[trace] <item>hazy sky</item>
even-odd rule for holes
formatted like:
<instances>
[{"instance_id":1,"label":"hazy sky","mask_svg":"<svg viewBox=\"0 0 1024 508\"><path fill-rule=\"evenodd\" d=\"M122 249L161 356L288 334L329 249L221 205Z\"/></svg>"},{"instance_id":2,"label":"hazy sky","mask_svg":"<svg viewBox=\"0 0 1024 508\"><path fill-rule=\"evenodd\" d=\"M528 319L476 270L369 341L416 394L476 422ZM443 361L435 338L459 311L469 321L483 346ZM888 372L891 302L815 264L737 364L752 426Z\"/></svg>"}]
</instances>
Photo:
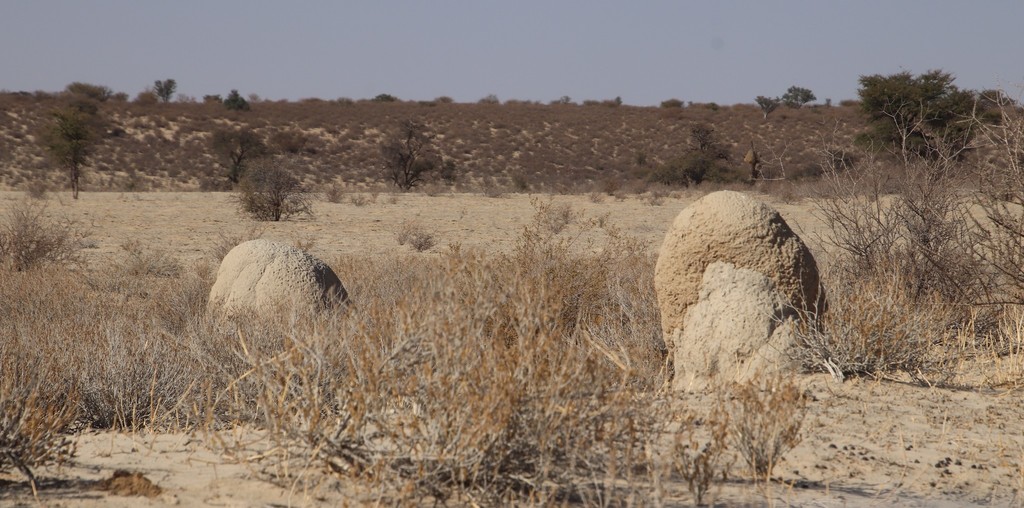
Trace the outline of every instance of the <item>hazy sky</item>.
<instances>
[{"instance_id":1,"label":"hazy sky","mask_svg":"<svg viewBox=\"0 0 1024 508\"><path fill-rule=\"evenodd\" d=\"M751 103L756 95L780 96L792 84L812 89L820 100L856 98L858 76L940 68L954 74L961 88L1019 87L1024 80L1024 0L964 0L664 1L546 0L296 1L0 0L0 89L58 91L73 80L101 84L134 96L158 79L176 78L179 93L197 97L236 90L270 99L367 98L386 92L404 99L424 100L447 94L462 103L495 93L499 98L550 101L566 94L576 100L622 98L627 104L650 105L672 97L694 102Z\"/></svg>"}]
</instances>

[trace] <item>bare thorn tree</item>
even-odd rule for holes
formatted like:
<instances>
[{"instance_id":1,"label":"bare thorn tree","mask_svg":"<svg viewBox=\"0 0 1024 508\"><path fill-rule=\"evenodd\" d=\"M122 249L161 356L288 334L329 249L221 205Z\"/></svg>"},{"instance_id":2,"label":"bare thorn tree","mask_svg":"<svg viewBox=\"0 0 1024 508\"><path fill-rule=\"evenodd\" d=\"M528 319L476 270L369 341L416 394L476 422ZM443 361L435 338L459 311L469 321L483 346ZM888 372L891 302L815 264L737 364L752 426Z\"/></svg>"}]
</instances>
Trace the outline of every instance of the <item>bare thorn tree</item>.
<instances>
[{"instance_id":1,"label":"bare thorn tree","mask_svg":"<svg viewBox=\"0 0 1024 508\"><path fill-rule=\"evenodd\" d=\"M410 120L405 120L392 135L381 144L381 152L385 171L394 184L404 191L408 191L422 182L426 174L434 170L437 165L437 159L432 149L433 136L429 134L423 124Z\"/></svg>"},{"instance_id":2,"label":"bare thorn tree","mask_svg":"<svg viewBox=\"0 0 1024 508\"><path fill-rule=\"evenodd\" d=\"M973 115L975 124L984 143L993 149L993 157L982 166L980 172L981 189L980 200L985 219L974 221L983 238L977 254L989 262L1001 277L999 299L1016 303L1024 302L1024 111L1012 100L1000 90L994 108L998 113L998 121L993 121L976 109Z\"/></svg>"}]
</instances>

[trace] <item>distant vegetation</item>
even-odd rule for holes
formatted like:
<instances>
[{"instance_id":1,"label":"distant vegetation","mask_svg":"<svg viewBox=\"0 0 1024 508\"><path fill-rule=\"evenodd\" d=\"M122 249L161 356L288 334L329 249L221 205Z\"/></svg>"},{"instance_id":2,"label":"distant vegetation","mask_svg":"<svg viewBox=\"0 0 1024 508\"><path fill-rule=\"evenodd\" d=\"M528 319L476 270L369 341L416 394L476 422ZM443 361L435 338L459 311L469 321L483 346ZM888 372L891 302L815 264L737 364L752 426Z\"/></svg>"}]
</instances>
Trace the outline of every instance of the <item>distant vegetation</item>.
<instances>
[{"instance_id":1,"label":"distant vegetation","mask_svg":"<svg viewBox=\"0 0 1024 508\"><path fill-rule=\"evenodd\" d=\"M822 172L822 148L852 147L855 139L880 149L905 140L909 149L921 151L938 138L967 149L970 133L961 122L980 94L955 88L949 74L936 71L915 77L907 73L862 77L860 99L815 105L812 90L793 85L779 97L758 96L753 103L728 106L668 99L655 108L624 105L621 98L575 101L566 95L547 104L486 96L475 103L457 103L445 95L430 101L405 101L385 92L368 99L266 101L253 94L245 98L237 90L195 98L180 95L171 103L178 84L174 79L157 80L133 101L103 85L75 82L59 93L0 93L0 106L7 114L0 117L0 188L67 188L58 167L87 190L227 190L238 185L248 161L265 156L289 155L289 171L309 189L398 185L404 190L422 184L458 185L464 190L491 189L575 192L642 187L652 182L674 185L695 185L707 180L749 182L751 174L792 181L817 176ZM431 136L431 156L418 162L420 170L395 180L392 145L395 124L413 122ZM91 137L77 141L78 154L70 159L53 138L53 111L89 111ZM758 153L757 172L741 169L749 150ZM702 128L713 134L714 147L705 146L694 133ZM893 117L903 124L903 133L893 132ZM991 104L1002 99L993 93Z\"/></svg>"}]
</instances>

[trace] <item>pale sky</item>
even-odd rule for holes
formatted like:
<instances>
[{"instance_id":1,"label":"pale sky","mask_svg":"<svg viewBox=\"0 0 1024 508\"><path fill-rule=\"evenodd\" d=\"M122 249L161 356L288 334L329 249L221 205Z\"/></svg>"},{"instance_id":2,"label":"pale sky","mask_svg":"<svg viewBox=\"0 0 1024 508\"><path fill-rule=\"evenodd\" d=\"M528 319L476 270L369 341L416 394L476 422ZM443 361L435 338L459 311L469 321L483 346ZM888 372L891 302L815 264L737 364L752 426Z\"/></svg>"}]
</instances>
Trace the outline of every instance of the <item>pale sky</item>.
<instances>
[{"instance_id":1,"label":"pale sky","mask_svg":"<svg viewBox=\"0 0 1024 508\"><path fill-rule=\"evenodd\" d=\"M408 100L427 100L443 95L468 103L490 94L506 99L550 101L566 95L575 100L622 98L626 104L655 105L670 97L693 102L751 103L757 95L779 96L792 84L811 89L820 101L856 98L859 76L909 71L915 74L938 68L954 74L960 87L974 89L1001 87L1017 90L1024 81L1024 1L1020 0L849 0L649 1L563 0L277 1L245 0L0 0L0 90L58 91L74 80L100 84L134 96L158 79L175 78L179 93L201 98L205 94L226 94L231 89L269 99L334 98L369 98L383 92Z\"/></svg>"}]
</instances>

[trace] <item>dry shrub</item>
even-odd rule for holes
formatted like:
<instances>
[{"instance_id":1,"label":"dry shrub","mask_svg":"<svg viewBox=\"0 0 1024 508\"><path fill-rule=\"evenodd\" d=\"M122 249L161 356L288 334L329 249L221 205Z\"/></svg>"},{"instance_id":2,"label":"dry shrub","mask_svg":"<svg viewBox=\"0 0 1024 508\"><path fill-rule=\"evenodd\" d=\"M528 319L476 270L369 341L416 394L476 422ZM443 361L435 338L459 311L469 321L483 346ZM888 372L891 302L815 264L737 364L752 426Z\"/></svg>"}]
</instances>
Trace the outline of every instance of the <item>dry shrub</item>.
<instances>
[{"instance_id":1,"label":"dry shrub","mask_svg":"<svg viewBox=\"0 0 1024 508\"><path fill-rule=\"evenodd\" d=\"M298 154L306 149L308 138L304 132L296 129L286 129L288 130L278 131L271 135L270 142L281 152L292 154Z\"/></svg>"},{"instance_id":2,"label":"dry shrub","mask_svg":"<svg viewBox=\"0 0 1024 508\"><path fill-rule=\"evenodd\" d=\"M200 384L208 379L216 379L231 351L216 334L204 328L202 318L209 286L209 271L190 270L177 277L138 277L113 266L99 271L76 272L56 267L25 272L0 271L0 328L10 332L0 335L0 350L11 365L33 365L46 374L46 394L69 405L81 424L102 428L133 428L165 421L165 417L177 421L188 420ZM9 381L16 373L15 369L0 369L0 380Z\"/></svg>"},{"instance_id":3,"label":"dry shrub","mask_svg":"<svg viewBox=\"0 0 1024 508\"><path fill-rule=\"evenodd\" d=\"M642 199L644 203L653 206L660 206L662 205L667 194L665 191L658 190L654 190L643 194Z\"/></svg>"},{"instance_id":4,"label":"dry shrub","mask_svg":"<svg viewBox=\"0 0 1024 508\"><path fill-rule=\"evenodd\" d=\"M655 307L652 298L635 302L634 288L649 289L653 261L622 239L613 241L599 261L590 262L535 224L527 228L515 253L494 256L452 248L437 258L397 258L343 261L336 269L344 280L352 273L361 274L349 289L357 303L342 319L328 318L311 327L300 321L283 330L282 349L253 347L249 331L242 337L247 376L232 385L238 420L249 418L270 430L263 457L275 457L281 475L313 460L337 474L358 478L387 493L386 501L401 504L429 501L478 504L518 502L543 503L573 500L602 505L628 489L643 489L636 476L645 474L645 450L669 420L646 387L662 385L657 312L649 310L635 314L632 305ZM640 268L615 273L622 265Z\"/></svg>"},{"instance_id":5,"label":"dry shrub","mask_svg":"<svg viewBox=\"0 0 1024 508\"><path fill-rule=\"evenodd\" d=\"M26 195L31 198L41 200L46 198L49 191L49 186L45 181L36 179L30 182L26 187Z\"/></svg>"},{"instance_id":6,"label":"dry shrub","mask_svg":"<svg viewBox=\"0 0 1024 508\"><path fill-rule=\"evenodd\" d=\"M15 365L31 365L48 375L44 391L57 405L40 415L75 414L78 424L100 428L223 428L251 424L266 440L262 455L292 479L311 464L366 482L384 498L401 505L429 499L468 503L580 501L591 505L646 494L650 451L670 419L655 390L664 384L664 353L653 287L653 257L645 245L589 220L577 220L556 237L539 217L526 228L514 252L494 254L452 248L436 256L398 255L338 261L335 267L356 303L343 311L310 315L261 315L226 323L205 316L206 298L214 276L209 261L155 278L149 262L118 264L78 271L63 269L0 272L0 381L28 387ZM603 231L606 238L600 249L579 239ZM223 241L222 251L259 233L251 233ZM149 258L144 246L126 248Z\"/></svg>"},{"instance_id":7,"label":"dry shrub","mask_svg":"<svg viewBox=\"0 0 1024 508\"><path fill-rule=\"evenodd\" d=\"M897 270L917 297L937 293L950 301L970 304L982 302L990 292L991 284L988 270L974 254L978 244L967 204L960 193L966 174L962 167L949 164L928 164L922 161L915 161L902 165L882 161L868 154L859 156L856 168L848 166L844 159L834 159L826 149L823 166L823 194L815 202L815 212L828 229L822 241L842 260L836 264L848 270L845 276L854 277L872 273L879 267Z\"/></svg>"},{"instance_id":8,"label":"dry shrub","mask_svg":"<svg viewBox=\"0 0 1024 508\"><path fill-rule=\"evenodd\" d=\"M152 276L161 277L175 277L181 274L182 266L180 261L170 255L166 251L145 246L138 239L131 239L121 244L121 248L125 254L122 264L123 269L130 275L138 277Z\"/></svg>"},{"instance_id":9,"label":"dry shrub","mask_svg":"<svg viewBox=\"0 0 1024 508\"><path fill-rule=\"evenodd\" d=\"M614 177L603 179L600 183L601 192L603 192L609 196L614 196L622 190L623 184L621 179Z\"/></svg>"},{"instance_id":10,"label":"dry shrub","mask_svg":"<svg viewBox=\"0 0 1024 508\"><path fill-rule=\"evenodd\" d=\"M325 200L331 203L341 203L345 196L342 186L335 182L330 185L326 189L323 194Z\"/></svg>"},{"instance_id":11,"label":"dry shrub","mask_svg":"<svg viewBox=\"0 0 1024 508\"><path fill-rule=\"evenodd\" d=\"M744 459L750 468L755 480L770 480L773 469L787 452L802 441L800 431L806 412L806 397L796 384L780 375L762 375L743 383L734 383L729 390L730 399L727 403L730 416L729 424L731 443Z\"/></svg>"},{"instance_id":12,"label":"dry shrub","mask_svg":"<svg viewBox=\"0 0 1024 508\"><path fill-rule=\"evenodd\" d=\"M799 329L798 346L792 352L808 370L829 372L839 382L849 376L869 375L879 377L904 374L920 384L946 384L957 373L950 368L957 360L957 349L950 346L960 314L937 293L927 297L916 294L914 284L903 280L897 270L887 272L880 268L877 275L858 278L830 277L827 286L829 307L827 313L813 317Z\"/></svg>"},{"instance_id":13,"label":"dry shrub","mask_svg":"<svg viewBox=\"0 0 1024 508\"><path fill-rule=\"evenodd\" d=\"M557 300L523 287L492 285L492 263L474 255L459 253L434 265L436 276L413 288L394 307L378 308L370 299L342 324L338 337L297 335L285 351L268 357L250 356L254 385L262 387L256 399L282 451L302 443L306 452L333 471L386 485L401 496L399 503L422 499L489 504L522 500L541 502L577 498L594 504L609 473L629 474L628 464L639 463L643 440L650 437L655 412L624 387L624 377L600 350L566 343L560 332ZM513 299L521 303L511 337L497 333L490 318Z\"/></svg>"},{"instance_id":14,"label":"dry shrub","mask_svg":"<svg viewBox=\"0 0 1024 508\"><path fill-rule=\"evenodd\" d=\"M703 506L705 498L709 492L715 477L720 477L723 481L727 478L731 463L726 463L725 458L729 437L729 416L720 402L705 419L691 414L681 423L681 427L674 435L673 467L686 483L688 491L693 495L695 506Z\"/></svg>"},{"instance_id":15,"label":"dry shrub","mask_svg":"<svg viewBox=\"0 0 1024 508\"><path fill-rule=\"evenodd\" d=\"M17 271L21 271L48 264L73 264L80 261L78 254L86 235L80 230L77 224L69 219L59 220L52 220L47 217L45 204L26 201L19 201L9 210L5 221L0 224L0 262Z\"/></svg>"},{"instance_id":16,"label":"dry shrub","mask_svg":"<svg viewBox=\"0 0 1024 508\"><path fill-rule=\"evenodd\" d=\"M366 195L361 193L353 193L349 195L349 201L353 206L360 207L364 206L375 201L375 197Z\"/></svg>"},{"instance_id":17,"label":"dry shrub","mask_svg":"<svg viewBox=\"0 0 1024 508\"><path fill-rule=\"evenodd\" d=\"M256 162L246 171L239 184L237 198L240 209L252 218L261 221L277 221L299 214L312 215L312 205L310 196L301 183L280 161L261 160Z\"/></svg>"},{"instance_id":18,"label":"dry shrub","mask_svg":"<svg viewBox=\"0 0 1024 508\"><path fill-rule=\"evenodd\" d=\"M396 235L396 239L399 245L404 245L408 244L412 249L418 252L423 252L432 248L435 244L434 235L424 229L422 225L414 221L406 221L400 227Z\"/></svg>"},{"instance_id":19,"label":"dry shrub","mask_svg":"<svg viewBox=\"0 0 1024 508\"><path fill-rule=\"evenodd\" d=\"M500 198L505 196L506 192L505 188L493 177L483 181L480 185L480 191L484 196L492 198Z\"/></svg>"},{"instance_id":20,"label":"dry shrub","mask_svg":"<svg viewBox=\"0 0 1024 508\"><path fill-rule=\"evenodd\" d=\"M982 239L976 253L988 262L998 276L996 298L1018 304L1024 302L1024 112L1017 105L1020 101L1008 101L1004 99L996 103L1000 121L993 123L978 119L974 122L981 132L981 136L991 149L991 156L984 159L979 172L980 182L980 206L985 219L974 221Z\"/></svg>"},{"instance_id":21,"label":"dry shrub","mask_svg":"<svg viewBox=\"0 0 1024 508\"><path fill-rule=\"evenodd\" d=\"M582 214L574 210L570 204L557 204L552 200L542 201L533 197L531 204L535 209L534 223L546 232L555 235L559 234L572 224L582 219Z\"/></svg>"},{"instance_id":22,"label":"dry shrub","mask_svg":"<svg viewBox=\"0 0 1024 508\"><path fill-rule=\"evenodd\" d=\"M35 369L6 360L5 348L0 348L0 358L4 373L0 378L0 473L13 467L20 471L30 483L34 494L36 490L36 483L32 468L53 463L62 463L74 454L74 446L65 433L75 416L73 400L62 400L54 394L41 375Z\"/></svg>"}]
</instances>

